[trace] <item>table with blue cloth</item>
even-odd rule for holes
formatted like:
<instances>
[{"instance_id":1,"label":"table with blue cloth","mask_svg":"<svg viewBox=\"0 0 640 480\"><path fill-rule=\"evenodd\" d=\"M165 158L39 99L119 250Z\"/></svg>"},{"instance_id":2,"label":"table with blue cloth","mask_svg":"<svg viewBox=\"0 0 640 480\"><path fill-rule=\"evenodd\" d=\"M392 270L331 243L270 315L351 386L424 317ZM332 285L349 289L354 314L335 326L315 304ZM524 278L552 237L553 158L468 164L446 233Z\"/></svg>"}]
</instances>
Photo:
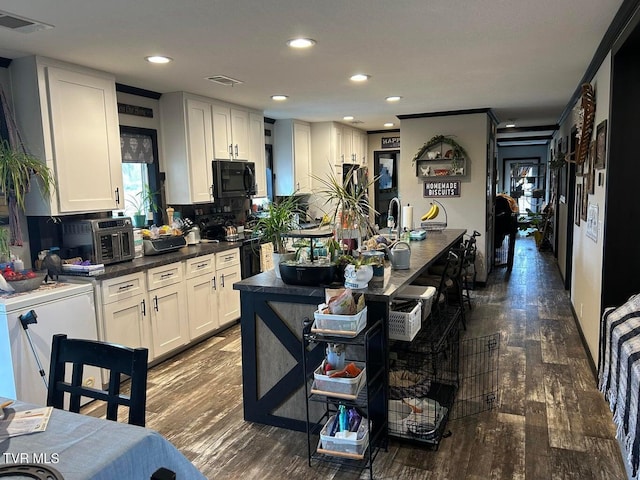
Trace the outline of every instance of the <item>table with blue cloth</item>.
<instances>
[{"instance_id":1,"label":"table with blue cloth","mask_svg":"<svg viewBox=\"0 0 640 480\"><path fill-rule=\"evenodd\" d=\"M63 475L65 480L77 480L92 479L96 480L131 479L141 480L148 479L161 467L175 472L177 479L206 479L168 440L155 431L141 427L53 409L46 431L8 438L0 441L0 467L16 463L42 463L54 468ZM41 407L17 401L3 411L8 419L15 412ZM0 398L0 403L8 399Z\"/></svg>"}]
</instances>

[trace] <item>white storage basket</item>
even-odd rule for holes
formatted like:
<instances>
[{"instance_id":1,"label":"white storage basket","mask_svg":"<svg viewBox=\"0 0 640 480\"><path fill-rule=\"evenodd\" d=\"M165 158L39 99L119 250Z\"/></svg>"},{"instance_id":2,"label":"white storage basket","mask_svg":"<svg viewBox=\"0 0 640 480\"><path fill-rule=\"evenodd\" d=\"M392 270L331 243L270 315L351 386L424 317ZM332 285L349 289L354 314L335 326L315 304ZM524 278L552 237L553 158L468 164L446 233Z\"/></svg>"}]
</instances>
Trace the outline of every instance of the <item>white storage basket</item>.
<instances>
[{"instance_id":1,"label":"white storage basket","mask_svg":"<svg viewBox=\"0 0 640 480\"><path fill-rule=\"evenodd\" d=\"M414 338L421 328L422 324L421 311L421 302L418 301L413 309L409 312L398 312L391 310L389 316L389 335L390 339L397 340L410 341Z\"/></svg>"},{"instance_id":2,"label":"white storage basket","mask_svg":"<svg viewBox=\"0 0 640 480\"><path fill-rule=\"evenodd\" d=\"M396 298L409 299L417 299L422 300L422 319L423 323L427 319L431 312L432 305L436 292L436 288L432 286L408 285L400 290Z\"/></svg>"},{"instance_id":3,"label":"white storage basket","mask_svg":"<svg viewBox=\"0 0 640 480\"><path fill-rule=\"evenodd\" d=\"M339 438L330 436L329 433L334 421L336 421L336 416L332 415L323 428L320 435L321 441L321 449L317 450L321 453L332 455L345 456L363 457L368 446L369 431L368 426L368 422L366 418L362 418L357 434L357 439Z\"/></svg>"},{"instance_id":4,"label":"white storage basket","mask_svg":"<svg viewBox=\"0 0 640 480\"><path fill-rule=\"evenodd\" d=\"M322 373L322 366L319 366L314 372L314 383L311 392L330 396L332 395L340 398L351 399L355 399L363 386L366 384L366 369L364 363L355 362L356 366L361 369L361 373L357 377L353 378L336 377L332 378Z\"/></svg>"},{"instance_id":5,"label":"white storage basket","mask_svg":"<svg viewBox=\"0 0 640 480\"><path fill-rule=\"evenodd\" d=\"M319 309L314 314L315 321L311 330L312 332L338 336L354 337L366 327L367 321L367 307L365 306L362 310L354 315L344 315L322 314Z\"/></svg>"}]
</instances>

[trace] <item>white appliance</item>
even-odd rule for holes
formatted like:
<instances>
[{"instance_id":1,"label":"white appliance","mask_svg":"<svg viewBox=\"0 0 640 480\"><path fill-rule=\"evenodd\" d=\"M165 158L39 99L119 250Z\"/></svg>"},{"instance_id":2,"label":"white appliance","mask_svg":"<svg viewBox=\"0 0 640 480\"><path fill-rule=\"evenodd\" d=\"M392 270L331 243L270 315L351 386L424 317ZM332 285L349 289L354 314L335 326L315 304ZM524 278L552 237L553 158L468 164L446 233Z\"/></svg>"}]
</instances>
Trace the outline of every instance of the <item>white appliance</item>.
<instances>
[{"instance_id":1,"label":"white appliance","mask_svg":"<svg viewBox=\"0 0 640 480\"><path fill-rule=\"evenodd\" d=\"M34 291L17 294L0 294L0 397L8 397L31 403L42 405L46 404L47 391L34 355L19 317L33 310L37 316L37 323L27 325L36 352L48 381L52 339L53 335L58 333L67 334L69 338L77 338L97 340L97 331L93 290L92 283L59 283L46 284ZM94 385L101 386L100 369L95 367L85 367L83 377L84 384L90 386Z\"/></svg>"}]
</instances>

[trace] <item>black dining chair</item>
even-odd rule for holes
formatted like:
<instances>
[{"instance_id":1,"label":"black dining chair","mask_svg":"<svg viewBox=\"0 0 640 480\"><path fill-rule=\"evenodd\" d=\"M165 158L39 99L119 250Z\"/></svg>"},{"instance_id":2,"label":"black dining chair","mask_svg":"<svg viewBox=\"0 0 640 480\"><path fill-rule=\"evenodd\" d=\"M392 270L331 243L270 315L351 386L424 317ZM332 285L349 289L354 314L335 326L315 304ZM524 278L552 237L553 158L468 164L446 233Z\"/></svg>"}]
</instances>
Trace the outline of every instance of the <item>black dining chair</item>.
<instances>
[{"instance_id":1,"label":"black dining chair","mask_svg":"<svg viewBox=\"0 0 640 480\"><path fill-rule=\"evenodd\" d=\"M117 421L118 407L122 405L129 408L128 423L145 427L146 396L148 348L133 348L111 343L80 339L69 339L66 335L58 334L53 336L47 400L47 405L64 410L65 393L70 394L69 411L79 413L81 396L87 397L107 402L106 419ZM107 390L82 385L84 365L95 366L109 371L109 381ZM121 393L121 374L131 377L129 396ZM71 382L65 381L66 363L72 364Z\"/></svg>"}]
</instances>

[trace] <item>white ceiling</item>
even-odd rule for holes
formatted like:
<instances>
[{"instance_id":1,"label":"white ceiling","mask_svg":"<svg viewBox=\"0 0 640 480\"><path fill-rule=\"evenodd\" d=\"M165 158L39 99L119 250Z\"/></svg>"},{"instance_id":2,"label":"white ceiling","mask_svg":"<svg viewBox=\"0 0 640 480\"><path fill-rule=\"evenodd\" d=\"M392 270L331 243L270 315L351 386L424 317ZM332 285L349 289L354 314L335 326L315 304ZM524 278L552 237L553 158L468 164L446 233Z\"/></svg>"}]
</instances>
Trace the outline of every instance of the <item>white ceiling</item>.
<instances>
[{"instance_id":1,"label":"white ceiling","mask_svg":"<svg viewBox=\"0 0 640 480\"><path fill-rule=\"evenodd\" d=\"M2 10L55 26L51 29L25 34L0 27L0 56L10 58L38 54L115 73L119 83L162 93L183 90L263 110L268 118L296 118L308 121L342 121L344 115L354 115L360 129L381 131L385 122L399 123L396 115L491 107L503 126L511 119L519 126L554 124L577 87L622 0L395 0L80 0L3 0L0 5ZM293 51L284 44L288 39L305 35L318 41L315 47L306 51ZM245 82L235 87L218 86L204 79L220 73ZM150 65L143 57L159 53L175 59L169 65ZM354 84L347 79L357 71L372 75L367 84ZM287 103L274 103L269 96L278 93L289 95ZM404 98L397 104L386 104L384 97L398 94Z\"/></svg>"}]
</instances>

